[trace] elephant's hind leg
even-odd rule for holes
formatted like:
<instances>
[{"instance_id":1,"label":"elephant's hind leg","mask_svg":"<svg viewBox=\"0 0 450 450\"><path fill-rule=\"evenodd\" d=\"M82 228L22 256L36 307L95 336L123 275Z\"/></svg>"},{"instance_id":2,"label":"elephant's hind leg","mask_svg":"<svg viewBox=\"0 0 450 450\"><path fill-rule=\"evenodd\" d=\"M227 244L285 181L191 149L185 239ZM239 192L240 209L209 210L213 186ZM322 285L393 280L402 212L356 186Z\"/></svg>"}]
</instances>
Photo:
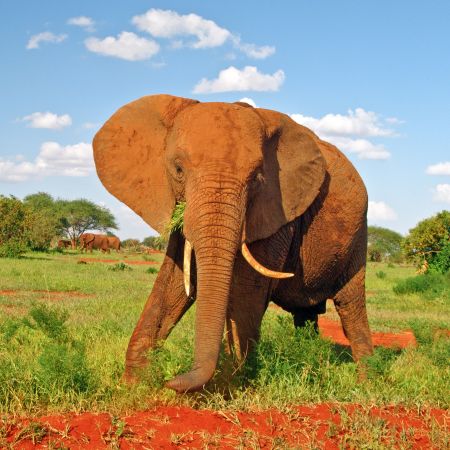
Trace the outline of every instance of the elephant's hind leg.
<instances>
[{"instance_id":1,"label":"elephant's hind leg","mask_svg":"<svg viewBox=\"0 0 450 450\"><path fill-rule=\"evenodd\" d=\"M336 309L340 317L345 335L349 339L352 351L353 359L358 362L362 357L372 354L373 350L371 334L369 327L365 302L365 267L363 264L356 272L344 285L337 293L334 298Z\"/></svg>"}]
</instances>

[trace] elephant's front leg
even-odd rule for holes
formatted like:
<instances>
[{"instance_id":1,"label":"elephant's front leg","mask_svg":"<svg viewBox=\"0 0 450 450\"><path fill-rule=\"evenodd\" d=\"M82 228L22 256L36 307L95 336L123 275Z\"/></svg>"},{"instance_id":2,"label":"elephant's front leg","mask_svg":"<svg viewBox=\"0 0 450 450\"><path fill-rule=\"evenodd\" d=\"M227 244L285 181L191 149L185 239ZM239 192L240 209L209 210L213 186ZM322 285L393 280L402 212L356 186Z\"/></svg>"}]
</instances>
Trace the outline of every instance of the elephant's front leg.
<instances>
[{"instance_id":1,"label":"elephant's front leg","mask_svg":"<svg viewBox=\"0 0 450 450\"><path fill-rule=\"evenodd\" d=\"M166 339L172 329L194 302L194 296L187 297L183 281L183 261L184 239L179 233L173 233L170 238L166 255L156 280L152 291L145 305L128 345L126 356L125 372L124 377L126 381L135 381L137 377L137 372L148 364L147 355L148 350L155 347L157 343Z\"/></svg>"}]
</instances>

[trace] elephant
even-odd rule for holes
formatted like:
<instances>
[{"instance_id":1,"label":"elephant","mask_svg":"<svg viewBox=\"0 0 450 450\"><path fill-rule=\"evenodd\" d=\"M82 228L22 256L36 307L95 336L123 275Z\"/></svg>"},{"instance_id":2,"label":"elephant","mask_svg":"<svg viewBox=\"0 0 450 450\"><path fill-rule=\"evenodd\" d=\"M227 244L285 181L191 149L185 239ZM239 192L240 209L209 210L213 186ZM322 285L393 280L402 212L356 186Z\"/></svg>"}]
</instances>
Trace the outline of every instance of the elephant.
<instances>
[{"instance_id":1,"label":"elephant","mask_svg":"<svg viewBox=\"0 0 450 450\"><path fill-rule=\"evenodd\" d=\"M295 326L303 326L307 320L317 321L318 314L325 312L326 299L332 299L351 347L353 358L362 368L361 359L373 352L365 302L365 277L367 238L367 193L363 181L349 160L334 146L320 139L311 131L280 112L253 107L245 103L204 102L163 94L142 97L118 109L99 130L93 140L94 158L99 178L109 192L132 209L160 234L166 229L176 205L185 201L183 231L171 231L165 257L153 288L130 339L126 354L124 379L131 382L137 381L148 363L147 352L165 340L172 329L195 301L194 363L191 370L168 381L165 386L179 393L200 390L214 375L224 334L227 348L232 349L239 361L243 361L259 339L261 321L270 301L291 313Z\"/></svg>"},{"instance_id":2,"label":"elephant","mask_svg":"<svg viewBox=\"0 0 450 450\"><path fill-rule=\"evenodd\" d=\"M87 252L89 249L92 254L93 249L100 249L103 253L110 252L109 247L108 239L106 235L103 235L91 233L83 233L79 238L81 245L81 250Z\"/></svg>"},{"instance_id":3,"label":"elephant","mask_svg":"<svg viewBox=\"0 0 450 450\"><path fill-rule=\"evenodd\" d=\"M119 238L115 236L107 236L108 245L109 249L114 249L118 252L120 252L121 248L121 242Z\"/></svg>"},{"instance_id":4,"label":"elephant","mask_svg":"<svg viewBox=\"0 0 450 450\"><path fill-rule=\"evenodd\" d=\"M72 245L71 240L65 239L60 239L59 241L58 239L57 248L63 249L61 248L71 248Z\"/></svg>"}]
</instances>

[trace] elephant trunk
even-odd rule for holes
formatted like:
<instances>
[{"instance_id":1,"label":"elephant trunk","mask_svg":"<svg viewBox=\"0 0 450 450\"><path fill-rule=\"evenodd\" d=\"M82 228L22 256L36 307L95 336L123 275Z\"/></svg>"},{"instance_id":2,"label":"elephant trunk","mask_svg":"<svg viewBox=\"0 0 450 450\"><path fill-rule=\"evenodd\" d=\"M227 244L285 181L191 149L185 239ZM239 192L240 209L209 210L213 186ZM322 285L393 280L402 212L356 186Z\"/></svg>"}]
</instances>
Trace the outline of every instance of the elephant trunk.
<instances>
[{"instance_id":1,"label":"elephant trunk","mask_svg":"<svg viewBox=\"0 0 450 450\"><path fill-rule=\"evenodd\" d=\"M202 177L201 182L195 183L190 190L186 192L187 205L184 218L185 237L192 243L195 252L197 271L197 288L194 357L194 362L191 371L180 375L168 382L166 386L180 392L194 391L202 388L214 374L220 351L224 328L235 258L240 244L246 199L246 191L243 185L229 175L225 178L222 173L222 177L216 175L208 178Z\"/></svg>"}]
</instances>

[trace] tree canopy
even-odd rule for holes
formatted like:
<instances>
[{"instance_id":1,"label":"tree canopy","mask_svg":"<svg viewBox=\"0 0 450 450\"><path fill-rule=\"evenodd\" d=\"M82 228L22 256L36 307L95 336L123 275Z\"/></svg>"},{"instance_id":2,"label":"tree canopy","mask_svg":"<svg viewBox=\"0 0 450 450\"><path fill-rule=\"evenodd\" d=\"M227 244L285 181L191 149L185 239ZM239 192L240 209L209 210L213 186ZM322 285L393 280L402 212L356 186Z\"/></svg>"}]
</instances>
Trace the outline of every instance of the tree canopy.
<instances>
[{"instance_id":1,"label":"tree canopy","mask_svg":"<svg viewBox=\"0 0 450 450\"><path fill-rule=\"evenodd\" d=\"M419 222L415 227L410 230L408 235L405 240L403 245L405 252L407 258L419 264L426 262L431 267L444 273L450 269L450 212L445 210L433 216Z\"/></svg>"},{"instance_id":2,"label":"tree canopy","mask_svg":"<svg viewBox=\"0 0 450 450\"><path fill-rule=\"evenodd\" d=\"M368 226L368 259L371 261L399 261L402 257L402 248L403 236L397 232L386 228L375 226Z\"/></svg>"}]
</instances>

